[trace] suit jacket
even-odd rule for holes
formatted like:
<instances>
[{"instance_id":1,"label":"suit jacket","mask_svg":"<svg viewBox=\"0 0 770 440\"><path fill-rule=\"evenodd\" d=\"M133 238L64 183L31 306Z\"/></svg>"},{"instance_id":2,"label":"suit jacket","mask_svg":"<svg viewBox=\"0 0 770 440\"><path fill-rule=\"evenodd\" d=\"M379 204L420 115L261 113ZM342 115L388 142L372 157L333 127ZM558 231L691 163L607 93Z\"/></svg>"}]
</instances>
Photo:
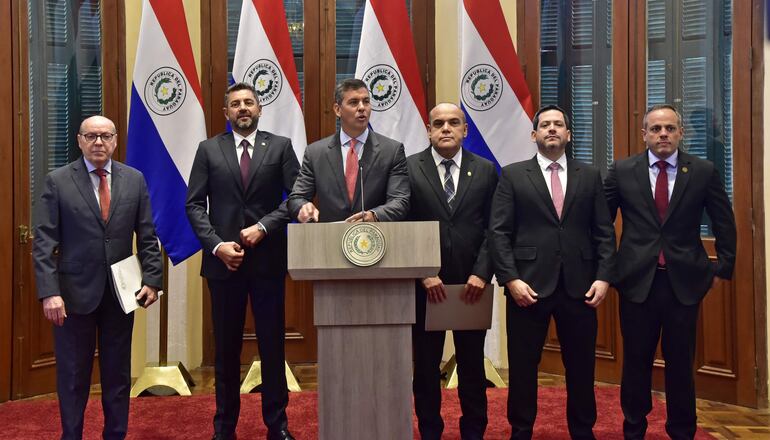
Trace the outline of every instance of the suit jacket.
<instances>
[{"instance_id":1,"label":"suit jacket","mask_svg":"<svg viewBox=\"0 0 770 440\"><path fill-rule=\"evenodd\" d=\"M558 218L542 172L535 157L529 160L516 163L504 167L493 201L491 223L491 251L498 283L502 285L514 279L523 279L541 298L551 295L557 286L562 271L568 296L580 299L588 290L595 279L612 282L615 250L615 236L603 191L600 173L595 167L569 159L567 161L567 183L562 218Z\"/></svg>"},{"instance_id":2,"label":"suit jacket","mask_svg":"<svg viewBox=\"0 0 770 440\"><path fill-rule=\"evenodd\" d=\"M717 170L711 162L680 151L678 155L678 169L666 216L662 223L656 208L650 183L647 150L640 154L616 161L611 168L604 184L610 212L614 220L619 207L623 218L623 228L617 258L617 279L615 284L621 294L632 302L641 303L647 298L656 269L659 251L663 250L670 281L675 294L679 301L687 306L698 303L708 291L714 275L727 279L731 278L735 262L736 242L736 229L732 208ZM704 209L711 220L716 241L717 263L710 262L701 240L700 230Z\"/></svg>"},{"instance_id":3,"label":"suit jacket","mask_svg":"<svg viewBox=\"0 0 770 440\"><path fill-rule=\"evenodd\" d=\"M296 219L300 209L304 204L318 197L317 207L320 213L319 221L326 222L343 220L354 214L361 211L361 193L360 176L355 192L353 203L349 201L344 175L340 136L339 131L333 135L315 142L306 149L301 170L288 200L288 207L291 218ZM370 129L359 164L363 169L364 193L364 209L373 211L379 221L401 221L407 216L409 207L409 183L403 144L379 134Z\"/></svg>"},{"instance_id":4,"label":"suit jacket","mask_svg":"<svg viewBox=\"0 0 770 440\"><path fill-rule=\"evenodd\" d=\"M85 162L82 158L48 173L41 199L37 207L33 251L38 299L58 295L62 296L67 312L85 314L93 312L100 303L108 280L110 265L132 255L134 231L137 238L137 249L143 272L143 284L155 287L162 286L162 260L152 218L151 207L144 177L138 170L113 160L111 171L111 200L108 220L104 222Z\"/></svg>"},{"instance_id":5,"label":"suit jacket","mask_svg":"<svg viewBox=\"0 0 770 440\"><path fill-rule=\"evenodd\" d=\"M475 275L489 282L493 272L487 249L487 237L492 197L497 186L498 176L494 165L489 161L463 148L457 192L451 210L446 200L446 196L431 152L432 146L424 150L409 157L407 161L411 191L409 220L418 221L439 221L441 253L441 268L438 275L445 284L464 284L470 275Z\"/></svg>"},{"instance_id":6,"label":"suit jacket","mask_svg":"<svg viewBox=\"0 0 770 440\"><path fill-rule=\"evenodd\" d=\"M286 226L289 220L283 195L290 191L298 172L299 164L289 138L258 130L250 164L247 188L243 186L233 133L223 133L201 142L197 150L189 180L186 205L188 218L203 248L201 275L211 279L228 279L232 274L221 260L212 253L218 243L231 241L240 243L240 231L259 222L267 229L267 236L253 248L244 247L245 255L239 271L252 275L270 278L284 278L287 268L287 249Z\"/></svg>"}]
</instances>

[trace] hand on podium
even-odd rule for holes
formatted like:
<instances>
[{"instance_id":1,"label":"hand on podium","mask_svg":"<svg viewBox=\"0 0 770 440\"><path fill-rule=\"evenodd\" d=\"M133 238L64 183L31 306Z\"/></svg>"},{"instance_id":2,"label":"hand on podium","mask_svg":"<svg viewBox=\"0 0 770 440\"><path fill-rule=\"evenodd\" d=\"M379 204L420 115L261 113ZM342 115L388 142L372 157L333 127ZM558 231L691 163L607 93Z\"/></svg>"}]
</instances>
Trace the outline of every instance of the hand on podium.
<instances>
[{"instance_id":1,"label":"hand on podium","mask_svg":"<svg viewBox=\"0 0 770 440\"><path fill-rule=\"evenodd\" d=\"M297 219L300 223L317 222L319 221L319 212L312 202L306 203L300 208Z\"/></svg>"}]
</instances>

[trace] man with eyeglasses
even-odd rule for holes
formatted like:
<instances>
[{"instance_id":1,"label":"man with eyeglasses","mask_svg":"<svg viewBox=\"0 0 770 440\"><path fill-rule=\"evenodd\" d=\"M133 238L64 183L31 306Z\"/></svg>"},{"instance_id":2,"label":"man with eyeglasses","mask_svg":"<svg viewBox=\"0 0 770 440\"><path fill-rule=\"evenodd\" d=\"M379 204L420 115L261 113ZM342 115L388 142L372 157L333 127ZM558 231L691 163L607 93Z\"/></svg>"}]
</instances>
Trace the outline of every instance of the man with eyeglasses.
<instances>
[{"instance_id":1,"label":"man with eyeglasses","mask_svg":"<svg viewBox=\"0 0 770 440\"><path fill-rule=\"evenodd\" d=\"M666 431L672 439L692 439L696 431L695 391L693 374L698 310L704 296L723 279L731 279L736 253L736 228L732 209L722 181L713 163L686 153L678 148L684 134L681 115L672 105L664 104L651 107L645 114L642 125L642 136L647 148L642 153L615 162L608 173L604 187L612 219L621 209L623 230L617 256L617 276L615 284L620 294L620 317L624 354L621 384L621 405L624 415L623 432L626 439L643 439L647 428L646 416L652 410L651 377L657 344L660 339L665 365L665 385L667 414ZM701 241L701 227L704 211L708 214L714 234L717 260L711 263Z\"/></svg>"},{"instance_id":2,"label":"man with eyeglasses","mask_svg":"<svg viewBox=\"0 0 770 440\"><path fill-rule=\"evenodd\" d=\"M146 307L156 301L158 290L162 284L162 268L161 255L152 219L150 202L144 178L138 170L111 159L117 145L116 129L112 121L102 116L93 116L83 121L77 136L81 158L48 174L40 201L37 206L33 251L38 299L42 302L44 315L54 326L57 384L63 439L81 439L84 415L89 393L94 351L98 342L104 420L103 439L122 439L126 436L129 406L131 343L134 314L123 312L109 278L110 265L132 255L135 232L137 251L142 269L142 287L136 297Z\"/></svg>"}]
</instances>

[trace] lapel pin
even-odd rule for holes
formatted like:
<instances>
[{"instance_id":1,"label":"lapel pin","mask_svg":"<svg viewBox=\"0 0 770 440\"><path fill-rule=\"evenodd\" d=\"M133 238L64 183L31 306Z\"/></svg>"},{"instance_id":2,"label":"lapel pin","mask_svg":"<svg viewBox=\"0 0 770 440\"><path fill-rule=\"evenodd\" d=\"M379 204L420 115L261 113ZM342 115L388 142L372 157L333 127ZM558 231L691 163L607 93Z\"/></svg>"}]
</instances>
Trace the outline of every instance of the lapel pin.
<instances>
[{"instance_id":1,"label":"lapel pin","mask_svg":"<svg viewBox=\"0 0 770 440\"><path fill-rule=\"evenodd\" d=\"M266 143L265 142L261 142L261 146L266 147Z\"/></svg>"},{"instance_id":2,"label":"lapel pin","mask_svg":"<svg viewBox=\"0 0 770 440\"><path fill-rule=\"evenodd\" d=\"M687 168L689 167L683 166L681 170L682 170L683 173L688 173L689 169Z\"/></svg>"},{"instance_id":3,"label":"lapel pin","mask_svg":"<svg viewBox=\"0 0 770 440\"><path fill-rule=\"evenodd\" d=\"M469 177L472 175L471 171L468 171L467 173L467 177L468 175Z\"/></svg>"}]
</instances>

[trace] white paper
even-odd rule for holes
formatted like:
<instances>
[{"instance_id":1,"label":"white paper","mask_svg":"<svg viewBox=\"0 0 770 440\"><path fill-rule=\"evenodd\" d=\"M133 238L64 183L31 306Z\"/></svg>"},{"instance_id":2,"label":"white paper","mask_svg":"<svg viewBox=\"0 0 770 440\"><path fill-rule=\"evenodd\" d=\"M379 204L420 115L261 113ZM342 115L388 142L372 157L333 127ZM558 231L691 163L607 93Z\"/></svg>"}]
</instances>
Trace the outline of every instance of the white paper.
<instances>
[{"instance_id":1,"label":"white paper","mask_svg":"<svg viewBox=\"0 0 770 440\"><path fill-rule=\"evenodd\" d=\"M136 294L142 289L142 272L139 260L136 255L132 255L127 258L111 265L111 272L114 289L122 309L127 314L132 312L141 306L139 304L136 299ZM158 291L158 298L162 295L164 291Z\"/></svg>"}]
</instances>

